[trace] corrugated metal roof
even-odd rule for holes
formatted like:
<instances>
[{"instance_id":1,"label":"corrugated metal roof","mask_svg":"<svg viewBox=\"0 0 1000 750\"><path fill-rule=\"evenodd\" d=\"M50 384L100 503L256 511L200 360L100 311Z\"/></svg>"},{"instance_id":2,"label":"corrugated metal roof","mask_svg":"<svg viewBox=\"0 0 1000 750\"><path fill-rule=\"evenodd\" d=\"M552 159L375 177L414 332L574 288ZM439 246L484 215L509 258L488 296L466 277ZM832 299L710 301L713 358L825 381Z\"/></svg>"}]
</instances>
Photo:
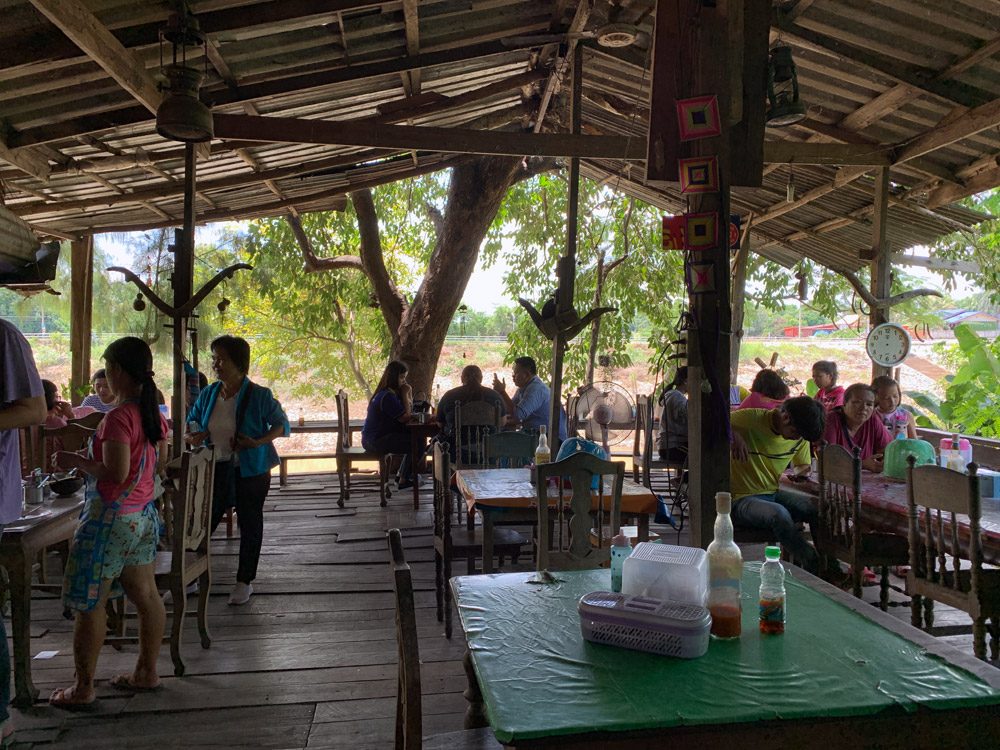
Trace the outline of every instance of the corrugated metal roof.
<instances>
[{"instance_id":1,"label":"corrugated metal roof","mask_svg":"<svg viewBox=\"0 0 1000 750\"><path fill-rule=\"evenodd\" d=\"M427 113L412 111L404 123L444 127L515 128L532 124L553 59L524 36L566 32L579 4L576 0L423 0L416 4L418 40L408 39L402 1L339 0L325 4L295 0L189 0L188 7L201 21L212 46L202 95L220 113L292 117L334 121L373 117L382 106L404 106L418 90L422 96L455 97L493 86L491 94ZM25 0L9 0L0 39L0 116L7 128L2 138L18 154L45 163L53 170L46 180L31 176L0 155L0 177L7 206L42 232L64 235L178 224L182 211L183 148L156 135L151 114ZM964 0L944 6L931 0L791 0L773 18L771 38L792 45L809 116L804 124L767 132L770 139L904 145L972 108L1000 100L1000 7L992 0ZM198 221L328 208L346 191L448 166L462 156L343 146L215 141L199 164ZM804 255L838 270L857 270L871 244L873 180L865 176L784 212L789 166L771 165L760 189L733 189L732 210L753 219L752 246L790 267ZM1000 134L994 125L890 169L894 197L889 211L889 242L900 250L976 224L983 216L958 205L939 205L938 197L1000 183ZM650 85L650 46L655 0L597 0L592 18L607 20L612 10L641 30L635 45L616 50L584 45L583 131L646 138ZM125 0L83 0L87 7L152 74L159 67L158 33L174 3ZM670 212L682 211L686 203L676 189L645 185L643 163L586 158L582 172ZM797 165L792 172L799 197L833 182L837 168ZM558 92L544 121L550 130L566 128L565 90ZM545 68L536 80L506 87L503 82L540 65ZM412 70L403 70L410 56L446 55ZM261 84L270 90L249 103L238 100ZM107 170L110 158L134 161ZM308 79L323 73L336 81ZM84 171L103 162L106 171Z\"/></svg>"}]
</instances>

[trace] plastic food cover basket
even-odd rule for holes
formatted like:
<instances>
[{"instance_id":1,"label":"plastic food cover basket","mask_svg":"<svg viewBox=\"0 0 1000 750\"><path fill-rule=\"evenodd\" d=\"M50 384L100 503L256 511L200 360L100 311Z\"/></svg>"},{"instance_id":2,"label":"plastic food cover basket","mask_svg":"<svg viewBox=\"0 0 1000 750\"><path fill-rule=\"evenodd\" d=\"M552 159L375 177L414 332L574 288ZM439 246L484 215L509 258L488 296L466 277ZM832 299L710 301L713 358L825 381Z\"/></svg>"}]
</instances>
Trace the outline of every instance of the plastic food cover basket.
<instances>
[{"instance_id":1,"label":"plastic food cover basket","mask_svg":"<svg viewBox=\"0 0 1000 750\"><path fill-rule=\"evenodd\" d=\"M696 658L705 654L708 648L711 619L710 613L705 607L685 604L660 599L601 591L587 593L580 600L578 606L583 637L588 641L662 655L683 658Z\"/></svg>"}]
</instances>

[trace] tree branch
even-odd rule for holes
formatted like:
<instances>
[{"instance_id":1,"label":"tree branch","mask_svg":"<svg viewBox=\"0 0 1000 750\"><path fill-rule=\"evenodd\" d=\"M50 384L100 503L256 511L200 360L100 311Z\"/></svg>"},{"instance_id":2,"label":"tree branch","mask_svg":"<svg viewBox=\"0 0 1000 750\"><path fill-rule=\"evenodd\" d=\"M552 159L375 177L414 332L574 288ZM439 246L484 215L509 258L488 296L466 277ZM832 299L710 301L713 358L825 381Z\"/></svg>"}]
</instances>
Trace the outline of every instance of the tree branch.
<instances>
[{"instance_id":1,"label":"tree branch","mask_svg":"<svg viewBox=\"0 0 1000 750\"><path fill-rule=\"evenodd\" d=\"M293 233L302 252L304 264L303 269L309 273L316 273L345 268L349 268L364 271L360 256L347 255L330 258L320 258L316 256L310 241L297 214L287 214L285 218Z\"/></svg>"},{"instance_id":2,"label":"tree branch","mask_svg":"<svg viewBox=\"0 0 1000 750\"><path fill-rule=\"evenodd\" d=\"M926 296L943 297L941 293L933 289L919 288L881 299L874 296L857 275L849 271L838 271L847 280L862 299L870 308L885 309L895 306L915 297Z\"/></svg>"},{"instance_id":3,"label":"tree branch","mask_svg":"<svg viewBox=\"0 0 1000 750\"><path fill-rule=\"evenodd\" d=\"M425 202L425 209L427 214L435 229L435 238L439 239L444 229L444 217L440 210L430 202Z\"/></svg>"},{"instance_id":4,"label":"tree branch","mask_svg":"<svg viewBox=\"0 0 1000 750\"><path fill-rule=\"evenodd\" d=\"M405 301L393 282L385 265L379 232L378 221L371 190L366 189L350 192L350 197L355 210L361 239L360 258L364 271L372 284L383 315L393 340L398 338L400 325L407 306Z\"/></svg>"},{"instance_id":5,"label":"tree branch","mask_svg":"<svg viewBox=\"0 0 1000 750\"><path fill-rule=\"evenodd\" d=\"M542 158L537 156L536 158L524 159L521 167L515 176L512 185L531 178L542 173L562 169L564 165L562 161L556 158L548 157Z\"/></svg>"}]
</instances>

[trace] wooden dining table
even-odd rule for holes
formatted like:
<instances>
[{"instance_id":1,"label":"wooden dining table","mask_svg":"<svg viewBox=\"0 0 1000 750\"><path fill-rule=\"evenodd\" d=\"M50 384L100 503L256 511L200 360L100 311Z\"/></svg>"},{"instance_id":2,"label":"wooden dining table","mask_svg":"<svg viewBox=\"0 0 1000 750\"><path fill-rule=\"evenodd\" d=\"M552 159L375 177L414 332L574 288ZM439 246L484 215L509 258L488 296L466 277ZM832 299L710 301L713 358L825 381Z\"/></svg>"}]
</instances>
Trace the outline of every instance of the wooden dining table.
<instances>
[{"instance_id":1,"label":"wooden dining table","mask_svg":"<svg viewBox=\"0 0 1000 750\"><path fill-rule=\"evenodd\" d=\"M493 545L494 528L497 521L532 523L537 520L537 493L535 485L531 483L529 468L507 468L503 469L459 469L456 473L457 484L470 513L479 510L483 519L483 547L482 560L484 574L492 572ZM626 478L623 483L621 507L622 514L637 516L638 541L646 541L649 537L649 518L657 511L657 499L652 490ZM548 490L550 505L554 506L559 497L559 489L550 486ZM607 500L611 495L611 479L606 477L603 497ZM593 492L593 509L598 510L600 493Z\"/></svg>"},{"instance_id":2,"label":"wooden dining table","mask_svg":"<svg viewBox=\"0 0 1000 750\"><path fill-rule=\"evenodd\" d=\"M410 435L410 464L414 477L412 490L413 496L413 510L419 510L419 484L417 480L417 467L427 448L427 442L441 431L441 426L433 416L428 414L424 416L424 421L417 421L409 422L406 426Z\"/></svg>"},{"instance_id":3,"label":"wooden dining table","mask_svg":"<svg viewBox=\"0 0 1000 750\"><path fill-rule=\"evenodd\" d=\"M469 683L465 728L489 726L504 748L520 750L659 750L665 747L822 747L826 750L884 747L992 747L1000 733L1000 671L791 565L786 576L786 631L780 636L759 633L757 597L760 563L745 564L742 582L742 634L737 640L711 640L706 655L693 659L672 658L586 641L582 634L577 603L585 593L610 590L609 570L557 571L550 582L541 582L533 572L451 578L451 586L468 647L465 664Z\"/></svg>"},{"instance_id":4,"label":"wooden dining table","mask_svg":"<svg viewBox=\"0 0 1000 750\"><path fill-rule=\"evenodd\" d=\"M26 514L20 519L4 526L0 544L0 564L8 571L11 611L15 692L12 703L19 708L31 707L39 692L33 683L31 675L31 646L30 642L32 567L39 554L43 549L71 540L77 527L84 500L84 494L81 490L71 496L51 499L38 506L28 506Z\"/></svg>"},{"instance_id":5,"label":"wooden dining table","mask_svg":"<svg viewBox=\"0 0 1000 750\"><path fill-rule=\"evenodd\" d=\"M868 471L862 471L862 520L873 530L889 532L904 536L908 536L908 507L906 482ZM984 561L994 565L1000 565L1000 505L994 500L982 502L981 536ZM787 476L782 477L781 486L810 494L818 500L820 488L817 475L811 474L806 481L794 482ZM958 529L960 545L967 553L970 530L967 516L960 516ZM950 532L947 522L945 532Z\"/></svg>"}]
</instances>

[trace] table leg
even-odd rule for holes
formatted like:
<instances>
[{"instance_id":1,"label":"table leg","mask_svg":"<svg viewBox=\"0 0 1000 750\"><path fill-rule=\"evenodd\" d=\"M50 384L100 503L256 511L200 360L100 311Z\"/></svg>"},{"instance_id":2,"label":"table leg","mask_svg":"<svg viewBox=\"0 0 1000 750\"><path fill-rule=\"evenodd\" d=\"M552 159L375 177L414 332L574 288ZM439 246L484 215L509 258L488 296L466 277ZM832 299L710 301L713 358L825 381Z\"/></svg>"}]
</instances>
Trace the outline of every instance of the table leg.
<instances>
[{"instance_id":1,"label":"table leg","mask_svg":"<svg viewBox=\"0 0 1000 750\"><path fill-rule=\"evenodd\" d=\"M469 704L464 717L464 729L473 729L485 727L489 725L486 717L482 694L478 685L478 681L472 661L471 654L467 649L463 658L463 666L465 670L468 682L468 687L463 694Z\"/></svg>"},{"instance_id":2,"label":"table leg","mask_svg":"<svg viewBox=\"0 0 1000 750\"><path fill-rule=\"evenodd\" d=\"M644 542L649 540L649 515L643 513L638 515L638 528L637 530L639 542Z\"/></svg>"},{"instance_id":3,"label":"table leg","mask_svg":"<svg viewBox=\"0 0 1000 750\"><path fill-rule=\"evenodd\" d=\"M493 572L494 540L494 522L493 513L485 507L481 508L483 519L483 528L482 571L485 575Z\"/></svg>"},{"instance_id":4,"label":"table leg","mask_svg":"<svg viewBox=\"0 0 1000 750\"><path fill-rule=\"evenodd\" d=\"M30 613L31 609L31 568L30 559L21 548L18 555L14 557L8 571L10 581L12 638L14 652L13 656L15 684L15 694L12 704L20 709L32 706L40 691L34 686L31 675Z\"/></svg>"},{"instance_id":5,"label":"table leg","mask_svg":"<svg viewBox=\"0 0 1000 750\"><path fill-rule=\"evenodd\" d=\"M418 456L420 455L420 448L424 438L415 429L411 431L411 443L410 452L411 470L413 473L413 506L414 510L419 510L419 487L417 467Z\"/></svg>"}]
</instances>

